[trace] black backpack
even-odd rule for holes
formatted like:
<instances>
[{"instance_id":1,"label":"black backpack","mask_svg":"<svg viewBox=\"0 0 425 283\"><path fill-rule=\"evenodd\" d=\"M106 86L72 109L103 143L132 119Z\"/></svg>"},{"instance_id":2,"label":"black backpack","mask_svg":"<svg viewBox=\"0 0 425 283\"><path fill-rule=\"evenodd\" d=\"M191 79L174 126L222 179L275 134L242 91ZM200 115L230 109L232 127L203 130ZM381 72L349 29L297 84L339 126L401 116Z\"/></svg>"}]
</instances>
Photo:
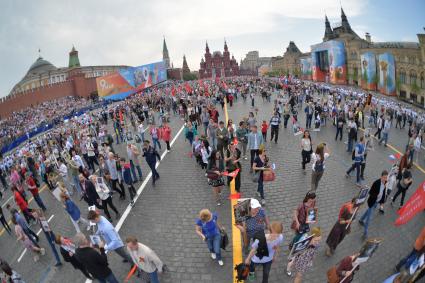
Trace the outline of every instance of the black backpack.
<instances>
[{"instance_id":1,"label":"black backpack","mask_svg":"<svg viewBox=\"0 0 425 283\"><path fill-rule=\"evenodd\" d=\"M236 280L237 278L237 282L241 282L247 280L250 271L249 270L248 264L247 266L245 263L241 263L237 265L236 265L234 269L235 269L237 273Z\"/></svg>"}]
</instances>

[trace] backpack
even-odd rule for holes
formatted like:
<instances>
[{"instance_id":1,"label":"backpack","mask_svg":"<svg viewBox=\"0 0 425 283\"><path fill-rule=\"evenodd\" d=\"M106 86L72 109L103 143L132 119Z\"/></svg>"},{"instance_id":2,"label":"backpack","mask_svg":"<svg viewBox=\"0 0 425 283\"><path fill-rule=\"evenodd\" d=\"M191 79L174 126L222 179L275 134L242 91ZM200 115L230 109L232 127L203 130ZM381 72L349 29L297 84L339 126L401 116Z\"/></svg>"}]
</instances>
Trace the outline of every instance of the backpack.
<instances>
[{"instance_id":1,"label":"backpack","mask_svg":"<svg viewBox=\"0 0 425 283\"><path fill-rule=\"evenodd\" d=\"M320 172L324 171L324 161L322 159L318 159L315 164L314 169L316 172Z\"/></svg>"},{"instance_id":2,"label":"backpack","mask_svg":"<svg viewBox=\"0 0 425 283\"><path fill-rule=\"evenodd\" d=\"M234 271L235 269L237 273L236 280L237 278L237 282L241 282L247 279L248 276L250 271L249 272L249 267L244 263L240 263L235 266Z\"/></svg>"}]
</instances>

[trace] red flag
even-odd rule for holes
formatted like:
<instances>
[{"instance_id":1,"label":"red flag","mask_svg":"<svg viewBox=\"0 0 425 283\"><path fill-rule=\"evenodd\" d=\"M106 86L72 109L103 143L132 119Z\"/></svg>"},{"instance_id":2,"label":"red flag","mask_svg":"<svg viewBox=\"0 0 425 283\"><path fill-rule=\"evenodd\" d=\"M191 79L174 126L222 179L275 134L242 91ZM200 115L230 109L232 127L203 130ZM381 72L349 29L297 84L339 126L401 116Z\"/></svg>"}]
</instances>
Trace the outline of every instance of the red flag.
<instances>
[{"instance_id":1,"label":"red flag","mask_svg":"<svg viewBox=\"0 0 425 283\"><path fill-rule=\"evenodd\" d=\"M185 84L186 93L187 91L188 93L192 91L192 89L188 83L187 81Z\"/></svg>"},{"instance_id":2,"label":"red flag","mask_svg":"<svg viewBox=\"0 0 425 283\"><path fill-rule=\"evenodd\" d=\"M239 193L234 193L236 194L231 194L229 197L229 199L240 199L241 198L241 194Z\"/></svg>"},{"instance_id":3,"label":"red flag","mask_svg":"<svg viewBox=\"0 0 425 283\"><path fill-rule=\"evenodd\" d=\"M234 171L229 173L228 171L225 171L221 174L224 176L228 176L234 178L236 177L240 170L241 169L237 169Z\"/></svg>"},{"instance_id":4,"label":"red flag","mask_svg":"<svg viewBox=\"0 0 425 283\"><path fill-rule=\"evenodd\" d=\"M394 225L399 226L405 224L411 220L416 214L424 210L425 208L425 180L418 188L415 192L409 199L405 205L397 212L399 216L395 222Z\"/></svg>"},{"instance_id":5,"label":"red flag","mask_svg":"<svg viewBox=\"0 0 425 283\"><path fill-rule=\"evenodd\" d=\"M133 275L137 269L137 265L134 265L131 269L129 273L127 275L124 281L124 282L128 282Z\"/></svg>"}]
</instances>

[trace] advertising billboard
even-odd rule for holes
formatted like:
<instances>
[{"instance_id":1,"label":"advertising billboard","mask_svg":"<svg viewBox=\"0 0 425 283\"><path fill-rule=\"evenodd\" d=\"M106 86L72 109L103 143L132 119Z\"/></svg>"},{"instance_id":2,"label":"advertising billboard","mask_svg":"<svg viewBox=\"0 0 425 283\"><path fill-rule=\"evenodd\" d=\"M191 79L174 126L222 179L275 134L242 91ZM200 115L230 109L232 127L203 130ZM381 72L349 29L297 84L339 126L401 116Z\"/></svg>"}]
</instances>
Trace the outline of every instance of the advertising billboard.
<instances>
[{"instance_id":1,"label":"advertising billboard","mask_svg":"<svg viewBox=\"0 0 425 283\"><path fill-rule=\"evenodd\" d=\"M347 73L346 68L345 48L343 42L331 40L315 45L311 46L312 73L312 77L314 81L319 81L328 82L334 84L346 84Z\"/></svg>"},{"instance_id":2,"label":"advertising billboard","mask_svg":"<svg viewBox=\"0 0 425 283\"><path fill-rule=\"evenodd\" d=\"M367 90L376 90L377 75L376 70L376 58L374 53L372 52L368 52L361 54L361 87Z\"/></svg>"},{"instance_id":3,"label":"advertising billboard","mask_svg":"<svg viewBox=\"0 0 425 283\"><path fill-rule=\"evenodd\" d=\"M302 58L300 59L301 67L301 75L302 79L309 80L313 79L312 78L312 59L311 57L309 58Z\"/></svg>"},{"instance_id":4,"label":"advertising billboard","mask_svg":"<svg viewBox=\"0 0 425 283\"><path fill-rule=\"evenodd\" d=\"M133 92L133 87L118 73L113 73L108 75L96 78L97 89L99 97L107 99L119 100L124 98Z\"/></svg>"},{"instance_id":5,"label":"advertising billboard","mask_svg":"<svg viewBox=\"0 0 425 283\"><path fill-rule=\"evenodd\" d=\"M105 99L119 100L124 98L131 94L142 90L164 81L167 80L166 69L164 61L143 65L136 67L130 67L123 69L116 73L97 78L96 82L99 96Z\"/></svg>"},{"instance_id":6,"label":"advertising billboard","mask_svg":"<svg viewBox=\"0 0 425 283\"><path fill-rule=\"evenodd\" d=\"M396 95L395 78L395 63L394 56L390 53L384 53L379 55L378 59L379 81L378 87L380 92L387 95L394 96Z\"/></svg>"},{"instance_id":7,"label":"advertising billboard","mask_svg":"<svg viewBox=\"0 0 425 283\"><path fill-rule=\"evenodd\" d=\"M120 70L121 76L125 78L130 85L134 87L138 91L139 91L156 84L161 82L167 80L166 69L165 65L163 61L149 64L136 67L131 67L124 69Z\"/></svg>"}]
</instances>

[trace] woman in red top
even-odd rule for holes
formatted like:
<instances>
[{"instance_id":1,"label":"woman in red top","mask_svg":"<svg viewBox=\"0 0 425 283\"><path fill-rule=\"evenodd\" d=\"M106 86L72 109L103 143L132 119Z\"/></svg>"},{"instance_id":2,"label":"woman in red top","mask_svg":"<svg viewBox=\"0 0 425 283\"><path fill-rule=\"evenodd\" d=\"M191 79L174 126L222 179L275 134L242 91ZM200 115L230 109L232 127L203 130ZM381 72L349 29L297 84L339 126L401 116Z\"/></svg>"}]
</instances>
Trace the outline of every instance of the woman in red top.
<instances>
[{"instance_id":1,"label":"woman in red top","mask_svg":"<svg viewBox=\"0 0 425 283\"><path fill-rule=\"evenodd\" d=\"M20 209L22 212L28 224L30 222L31 218L34 222L35 220L35 218L31 215L30 210L28 207L28 204L16 187L17 186L13 186L12 189L12 191L14 195L14 199L16 204Z\"/></svg>"},{"instance_id":2,"label":"woman in red top","mask_svg":"<svg viewBox=\"0 0 425 283\"><path fill-rule=\"evenodd\" d=\"M161 136L162 138L165 142L167 146L167 150L170 151L170 147L171 133L171 129L168 124L168 123L164 121L161 130Z\"/></svg>"},{"instance_id":3,"label":"woman in red top","mask_svg":"<svg viewBox=\"0 0 425 283\"><path fill-rule=\"evenodd\" d=\"M26 183L28 187L28 188L37 204L43 211L46 211L47 209L42 200L39 194L39 190L32 176L31 177L31 173L27 172L25 175L26 179Z\"/></svg>"},{"instance_id":4,"label":"woman in red top","mask_svg":"<svg viewBox=\"0 0 425 283\"><path fill-rule=\"evenodd\" d=\"M264 142L266 142L267 138L267 131L269 126L265 120L264 120L261 126L261 130Z\"/></svg>"}]
</instances>

